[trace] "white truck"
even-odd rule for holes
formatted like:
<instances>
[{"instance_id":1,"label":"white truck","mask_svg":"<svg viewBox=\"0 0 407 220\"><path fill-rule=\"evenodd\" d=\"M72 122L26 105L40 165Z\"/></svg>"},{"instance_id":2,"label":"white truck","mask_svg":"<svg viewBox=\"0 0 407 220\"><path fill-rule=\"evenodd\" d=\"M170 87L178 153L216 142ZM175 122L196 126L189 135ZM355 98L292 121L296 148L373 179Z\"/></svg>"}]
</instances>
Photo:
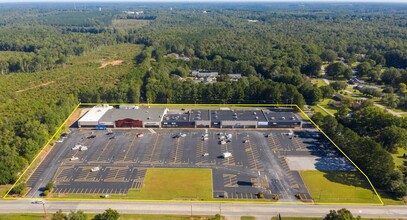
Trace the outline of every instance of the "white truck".
<instances>
[{"instance_id":1,"label":"white truck","mask_svg":"<svg viewBox=\"0 0 407 220\"><path fill-rule=\"evenodd\" d=\"M93 167L92 169L91 167L91 172L95 172L100 170L100 168L98 167Z\"/></svg>"},{"instance_id":2,"label":"white truck","mask_svg":"<svg viewBox=\"0 0 407 220\"><path fill-rule=\"evenodd\" d=\"M80 160L79 159L79 158L74 156L73 155L70 159L70 161Z\"/></svg>"},{"instance_id":3,"label":"white truck","mask_svg":"<svg viewBox=\"0 0 407 220\"><path fill-rule=\"evenodd\" d=\"M224 158L228 158L232 156L233 155L229 152L226 152L222 154L223 159Z\"/></svg>"},{"instance_id":4,"label":"white truck","mask_svg":"<svg viewBox=\"0 0 407 220\"><path fill-rule=\"evenodd\" d=\"M78 150L83 146L80 144L76 144L75 146L70 149L74 150Z\"/></svg>"}]
</instances>

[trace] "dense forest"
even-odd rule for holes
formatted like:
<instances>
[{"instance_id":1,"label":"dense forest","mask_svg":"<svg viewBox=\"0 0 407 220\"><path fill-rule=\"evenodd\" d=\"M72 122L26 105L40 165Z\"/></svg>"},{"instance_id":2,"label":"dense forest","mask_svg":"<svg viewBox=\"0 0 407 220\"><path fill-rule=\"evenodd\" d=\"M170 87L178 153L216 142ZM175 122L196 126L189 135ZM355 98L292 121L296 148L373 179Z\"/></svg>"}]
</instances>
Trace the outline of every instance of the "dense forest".
<instances>
[{"instance_id":1,"label":"dense forest","mask_svg":"<svg viewBox=\"0 0 407 220\"><path fill-rule=\"evenodd\" d=\"M403 4L316 4L228 3L183 4L169 3L140 5L127 3L87 3L27 4L3 4L0 10L0 128L1 133L0 184L12 183L73 108L78 102L161 103L291 103L301 107L314 104L323 99L332 97L335 92L344 88L342 82L320 87L310 84L310 78L321 76L321 66L326 66L327 76L333 79L344 80L352 78L355 74L370 83L386 85L385 93L393 105L404 106L407 80L407 6ZM361 110L350 112L349 106L342 106L335 118L314 115L315 121L327 130L333 138L345 151L372 179L375 185L398 197L406 194L406 171L396 171L390 154L398 147L404 147L407 125L407 120L389 116L367 104ZM193 69L219 72L215 83L198 82L190 75ZM98 69L98 61L108 59L125 59L125 65L103 69ZM362 92L380 98L380 92L366 87ZM228 74L240 74L240 79L232 80ZM393 134L400 134L399 140L392 139ZM395 94L401 96L395 100Z\"/></svg>"}]
</instances>

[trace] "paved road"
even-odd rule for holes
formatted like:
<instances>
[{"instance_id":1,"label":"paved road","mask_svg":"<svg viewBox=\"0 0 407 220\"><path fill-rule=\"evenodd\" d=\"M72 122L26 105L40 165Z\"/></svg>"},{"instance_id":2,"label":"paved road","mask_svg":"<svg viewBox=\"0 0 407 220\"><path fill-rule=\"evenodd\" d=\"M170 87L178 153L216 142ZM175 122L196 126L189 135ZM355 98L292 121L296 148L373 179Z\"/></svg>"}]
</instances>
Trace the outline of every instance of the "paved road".
<instances>
[{"instance_id":1,"label":"paved road","mask_svg":"<svg viewBox=\"0 0 407 220\"><path fill-rule=\"evenodd\" d=\"M407 206L357 206L335 205L309 205L287 204L277 204L273 205L267 204L225 204L215 203L163 202L143 202L109 201L46 201L45 208L48 213L54 213L60 209L67 212L71 210L82 210L87 213L98 213L102 212L108 208L114 209L121 213L156 214L177 214L190 215L192 205L192 214L203 215L214 215L220 213L230 219L235 219L239 216L248 215L255 216L259 219L270 219L270 216L275 216L277 212L285 216L298 216L321 217L333 209L347 208L355 215L359 215L366 218L386 217L387 218L407 218ZM43 206L40 204L33 204L28 200L17 200L13 201L0 201L0 213L43 213Z\"/></svg>"}]
</instances>

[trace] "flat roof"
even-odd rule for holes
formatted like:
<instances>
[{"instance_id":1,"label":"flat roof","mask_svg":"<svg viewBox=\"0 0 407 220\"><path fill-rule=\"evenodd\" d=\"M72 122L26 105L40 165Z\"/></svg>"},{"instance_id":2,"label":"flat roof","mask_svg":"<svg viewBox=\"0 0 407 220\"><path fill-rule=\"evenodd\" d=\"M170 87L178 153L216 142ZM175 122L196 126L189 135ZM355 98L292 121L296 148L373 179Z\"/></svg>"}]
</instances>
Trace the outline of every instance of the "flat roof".
<instances>
[{"instance_id":1,"label":"flat roof","mask_svg":"<svg viewBox=\"0 0 407 220\"><path fill-rule=\"evenodd\" d=\"M78 122L98 122L107 111L112 109L114 107L112 106L95 106L86 113Z\"/></svg>"},{"instance_id":2,"label":"flat roof","mask_svg":"<svg viewBox=\"0 0 407 220\"><path fill-rule=\"evenodd\" d=\"M233 109L229 110L211 110L211 121L267 121L266 117L265 116L261 110L240 110Z\"/></svg>"},{"instance_id":3,"label":"flat roof","mask_svg":"<svg viewBox=\"0 0 407 220\"><path fill-rule=\"evenodd\" d=\"M163 121L168 122L188 122L190 121L190 117L189 114L179 112L181 113L176 114L178 113L165 114L163 120Z\"/></svg>"},{"instance_id":4,"label":"flat roof","mask_svg":"<svg viewBox=\"0 0 407 220\"><path fill-rule=\"evenodd\" d=\"M100 121L107 122L112 122L128 118L135 120L139 120L144 122L151 121L161 121L162 118L166 111L166 108L150 108L142 107L144 108L134 109L111 109L104 114Z\"/></svg>"},{"instance_id":5,"label":"flat roof","mask_svg":"<svg viewBox=\"0 0 407 220\"><path fill-rule=\"evenodd\" d=\"M209 121L210 119L209 114L210 116L210 110L208 109L195 109L190 111L190 120L193 121Z\"/></svg>"},{"instance_id":6,"label":"flat roof","mask_svg":"<svg viewBox=\"0 0 407 220\"><path fill-rule=\"evenodd\" d=\"M299 116L293 112L291 111L279 111L269 110L265 110L263 111L269 122L299 122L300 120Z\"/></svg>"}]
</instances>

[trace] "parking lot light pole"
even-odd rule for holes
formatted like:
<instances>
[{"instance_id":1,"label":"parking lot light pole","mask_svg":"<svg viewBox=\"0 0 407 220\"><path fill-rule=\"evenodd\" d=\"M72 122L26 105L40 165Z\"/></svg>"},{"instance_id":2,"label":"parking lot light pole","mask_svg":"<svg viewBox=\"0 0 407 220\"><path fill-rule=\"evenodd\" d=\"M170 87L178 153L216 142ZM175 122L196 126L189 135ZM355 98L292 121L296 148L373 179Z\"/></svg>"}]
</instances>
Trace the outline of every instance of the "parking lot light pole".
<instances>
[{"instance_id":1,"label":"parking lot light pole","mask_svg":"<svg viewBox=\"0 0 407 220\"><path fill-rule=\"evenodd\" d=\"M192 202L190 205L190 216L192 219Z\"/></svg>"},{"instance_id":2,"label":"parking lot light pole","mask_svg":"<svg viewBox=\"0 0 407 220\"><path fill-rule=\"evenodd\" d=\"M47 217L47 215L45 207L45 202L43 202L42 205L43 205L44 215L44 219L48 218Z\"/></svg>"}]
</instances>

